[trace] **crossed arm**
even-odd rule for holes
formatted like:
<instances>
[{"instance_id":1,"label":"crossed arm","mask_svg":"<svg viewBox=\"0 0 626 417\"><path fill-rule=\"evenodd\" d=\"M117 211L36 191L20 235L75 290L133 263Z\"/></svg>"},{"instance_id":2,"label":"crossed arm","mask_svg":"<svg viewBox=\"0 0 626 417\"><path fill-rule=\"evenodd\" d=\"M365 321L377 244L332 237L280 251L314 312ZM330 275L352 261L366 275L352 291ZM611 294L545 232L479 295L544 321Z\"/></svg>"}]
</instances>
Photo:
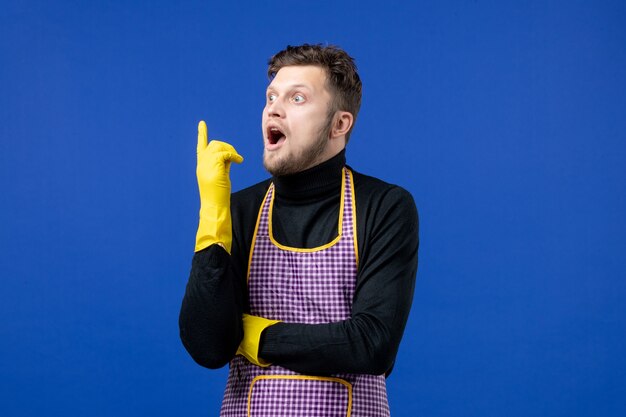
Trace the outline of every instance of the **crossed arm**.
<instances>
[{"instance_id":1,"label":"crossed arm","mask_svg":"<svg viewBox=\"0 0 626 417\"><path fill-rule=\"evenodd\" d=\"M399 204L390 204L377 215L382 220L369 228L363 246L351 318L343 321L324 324L277 323L263 329L260 337L248 343L256 346L259 358L301 373L314 374L354 373L378 374L388 373L392 368L411 305L417 266L418 232L417 212L411 198L410 204L401 203L406 196L404 191L394 191ZM245 243L239 242L234 236L232 256L215 244L195 254L180 316L181 340L195 361L206 367L218 368L230 361L243 340L253 332L245 332L241 316L247 311L245 281L246 260Z\"/></svg>"}]
</instances>

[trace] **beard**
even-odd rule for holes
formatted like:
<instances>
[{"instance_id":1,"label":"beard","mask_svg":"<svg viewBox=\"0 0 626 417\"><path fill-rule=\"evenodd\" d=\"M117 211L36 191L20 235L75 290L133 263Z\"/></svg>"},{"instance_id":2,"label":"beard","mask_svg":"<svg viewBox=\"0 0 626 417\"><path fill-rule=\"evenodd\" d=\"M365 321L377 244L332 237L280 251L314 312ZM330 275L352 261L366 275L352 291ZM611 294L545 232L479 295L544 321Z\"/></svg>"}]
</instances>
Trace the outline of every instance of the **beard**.
<instances>
[{"instance_id":1,"label":"beard","mask_svg":"<svg viewBox=\"0 0 626 417\"><path fill-rule=\"evenodd\" d=\"M269 161L264 154L263 163L266 170L275 177L289 175L297 173L312 167L315 165L319 158L324 152L328 143L333 120L334 112L331 112L319 132L317 140L310 144L307 148L300 150L298 154L289 154Z\"/></svg>"}]
</instances>

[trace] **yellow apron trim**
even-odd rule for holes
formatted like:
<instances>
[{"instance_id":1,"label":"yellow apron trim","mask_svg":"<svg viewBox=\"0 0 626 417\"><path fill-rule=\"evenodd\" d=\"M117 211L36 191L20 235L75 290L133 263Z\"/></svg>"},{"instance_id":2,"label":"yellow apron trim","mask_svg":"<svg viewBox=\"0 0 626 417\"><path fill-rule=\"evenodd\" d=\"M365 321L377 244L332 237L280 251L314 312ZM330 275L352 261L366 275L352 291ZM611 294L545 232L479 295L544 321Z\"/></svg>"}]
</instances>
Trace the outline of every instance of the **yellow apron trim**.
<instances>
[{"instance_id":1,"label":"yellow apron trim","mask_svg":"<svg viewBox=\"0 0 626 417\"><path fill-rule=\"evenodd\" d=\"M259 208L255 227L251 244L249 253L249 257L246 282L248 282L249 278L251 263L255 246L257 235L258 230L262 213L262 209L264 205L270 190L272 187L270 186L266 192L262 203L260 208Z\"/></svg>"},{"instance_id":2,"label":"yellow apron trim","mask_svg":"<svg viewBox=\"0 0 626 417\"><path fill-rule=\"evenodd\" d=\"M350 180L352 201L353 231L354 251L356 259L357 268L358 270L359 262L358 240L357 237L357 223L356 202L354 182L352 172L349 170L347 170Z\"/></svg>"},{"instance_id":3,"label":"yellow apron trim","mask_svg":"<svg viewBox=\"0 0 626 417\"><path fill-rule=\"evenodd\" d=\"M321 246L313 248L298 248L286 246L279 243L273 238L272 219L273 205L275 192L272 195L268 216L269 238L274 245L282 250L305 253L315 252L326 249L333 246L341 239L345 196L345 167L342 170L342 177L341 194L338 224L338 235L330 242Z\"/></svg>"},{"instance_id":4,"label":"yellow apron trim","mask_svg":"<svg viewBox=\"0 0 626 417\"><path fill-rule=\"evenodd\" d=\"M307 253L314 252L329 248L334 245L341 239L343 230L342 230L345 199L345 172L348 172L351 188L353 220L353 234L354 248L357 266L359 265L359 260L357 232L356 201L353 176L351 171L346 168L342 168L342 182L341 189L340 206L338 224L338 236L330 242L321 246L313 248L298 248L286 246L279 243L273 238L272 223L273 204L275 195L275 189L273 190L268 215L268 233L270 241L276 246L281 249L289 251ZM261 205L258 211L257 219L250 248L247 275L247 281L249 280L250 268L262 212L262 209L266 202L269 192L274 188L272 184L266 192Z\"/></svg>"},{"instance_id":5,"label":"yellow apron trim","mask_svg":"<svg viewBox=\"0 0 626 417\"><path fill-rule=\"evenodd\" d=\"M252 393L254 385L257 381L265 379L277 379L300 380L312 380L334 382L342 384L347 388L348 394L347 412L346 417L350 417L352 404L352 384L343 379L334 377L323 377L303 375L260 375L253 379L250 385L248 399L248 404L247 413L248 417L251 417L251 407Z\"/></svg>"}]
</instances>

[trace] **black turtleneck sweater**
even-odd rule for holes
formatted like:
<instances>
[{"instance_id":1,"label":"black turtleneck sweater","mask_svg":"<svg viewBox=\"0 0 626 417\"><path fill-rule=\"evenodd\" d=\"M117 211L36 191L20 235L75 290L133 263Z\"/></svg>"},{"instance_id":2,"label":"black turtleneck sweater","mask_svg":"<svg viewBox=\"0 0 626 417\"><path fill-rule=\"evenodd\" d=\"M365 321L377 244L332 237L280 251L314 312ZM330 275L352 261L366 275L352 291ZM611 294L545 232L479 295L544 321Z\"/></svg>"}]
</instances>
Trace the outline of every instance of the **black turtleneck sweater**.
<instances>
[{"instance_id":1,"label":"black turtleneck sweater","mask_svg":"<svg viewBox=\"0 0 626 417\"><path fill-rule=\"evenodd\" d=\"M417 268L418 236L418 216L412 196L402 188L353 171L354 177L359 258L356 287L350 319L326 324L278 323L266 329L262 335L259 356L272 363L306 374L328 374L341 373L388 374L392 368L411 305ZM342 170L345 164L345 150L338 155L315 167L293 175L273 178L232 194L233 244L230 256L221 246L213 245L194 254L191 271L179 317L180 333L183 344L196 362L208 368L221 368L233 358L243 335L241 318L243 312L249 312L246 279L249 254L258 212L270 182L275 183L275 195L272 221L274 236L279 243L291 247L310 248L326 244L337 236Z\"/></svg>"}]
</instances>

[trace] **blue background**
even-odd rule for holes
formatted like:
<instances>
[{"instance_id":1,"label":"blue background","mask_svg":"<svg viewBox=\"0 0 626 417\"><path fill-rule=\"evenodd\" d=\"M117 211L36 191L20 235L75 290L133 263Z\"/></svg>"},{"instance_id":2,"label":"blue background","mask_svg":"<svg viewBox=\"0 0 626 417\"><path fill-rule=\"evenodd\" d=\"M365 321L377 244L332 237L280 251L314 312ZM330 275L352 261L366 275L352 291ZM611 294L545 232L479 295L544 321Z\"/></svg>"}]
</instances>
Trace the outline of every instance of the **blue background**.
<instances>
[{"instance_id":1,"label":"blue background","mask_svg":"<svg viewBox=\"0 0 626 417\"><path fill-rule=\"evenodd\" d=\"M0 20L0 416L217 416L227 370L209 371L194 364L178 340L177 316L192 258L198 206L195 173L196 126L199 119L206 119L210 137L231 141L247 161L232 170L233 189L240 189L267 177L261 165L261 111L264 101L266 59L290 43L317 42L339 44L356 58L364 85L363 107L348 148L348 161L355 169L405 187L414 195L421 217L420 266L412 311L393 373L387 381L393 416L626 416L626 171L626 3L622 1L475 1L373 2L248 2L2 1Z\"/></svg>"}]
</instances>

